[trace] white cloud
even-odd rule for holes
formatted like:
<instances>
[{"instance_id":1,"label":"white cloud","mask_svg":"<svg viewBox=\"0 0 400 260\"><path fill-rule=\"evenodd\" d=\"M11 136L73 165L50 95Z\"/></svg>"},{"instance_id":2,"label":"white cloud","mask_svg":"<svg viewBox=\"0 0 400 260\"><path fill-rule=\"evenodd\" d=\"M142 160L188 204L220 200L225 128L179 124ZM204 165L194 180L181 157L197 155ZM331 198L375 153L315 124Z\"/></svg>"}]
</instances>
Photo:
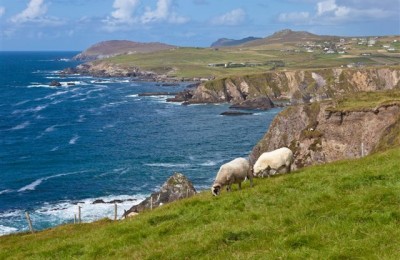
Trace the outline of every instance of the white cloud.
<instances>
[{"instance_id":1,"label":"white cloud","mask_svg":"<svg viewBox=\"0 0 400 260\"><path fill-rule=\"evenodd\" d=\"M143 24L160 21L162 20L166 20L169 14L169 9L171 1L169 0L158 0L156 9L154 10L149 9L151 8L147 8L146 12L142 15L141 20Z\"/></svg>"},{"instance_id":2,"label":"white cloud","mask_svg":"<svg viewBox=\"0 0 400 260\"><path fill-rule=\"evenodd\" d=\"M36 19L40 19L47 11L47 7L44 3L44 0L31 0L28 4L27 8L20 13L12 17L11 20L14 23L23 23L32 21Z\"/></svg>"},{"instance_id":3,"label":"white cloud","mask_svg":"<svg viewBox=\"0 0 400 260\"><path fill-rule=\"evenodd\" d=\"M286 23L286 22L298 24L296 23L304 23L304 22L309 20L310 18L310 14L307 12L292 12L290 13L284 13L280 14L278 18L279 22L283 22Z\"/></svg>"},{"instance_id":4,"label":"white cloud","mask_svg":"<svg viewBox=\"0 0 400 260\"><path fill-rule=\"evenodd\" d=\"M351 6L347 4L348 2L342 1L338 4L336 0L324 0L316 3L316 14L311 14L307 12L281 13L278 18L279 22L299 24L334 24L352 22L357 22L368 21L392 17L399 14L395 11L388 9L376 7L370 1L368 5L357 6L353 5Z\"/></svg>"},{"instance_id":5,"label":"white cloud","mask_svg":"<svg viewBox=\"0 0 400 260\"><path fill-rule=\"evenodd\" d=\"M244 22L246 18L246 13L243 9L239 8L231 11L220 16L216 17L213 19L212 19L211 23L215 25L228 25L232 26L234 25L238 25Z\"/></svg>"},{"instance_id":6,"label":"white cloud","mask_svg":"<svg viewBox=\"0 0 400 260\"><path fill-rule=\"evenodd\" d=\"M47 12L47 7L44 2L44 0L30 0L27 6L23 11L12 17L11 17L10 21L15 24L35 23L38 24L45 26L56 26L64 24L64 20L63 22L60 18L44 16Z\"/></svg>"},{"instance_id":7,"label":"white cloud","mask_svg":"<svg viewBox=\"0 0 400 260\"><path fill-rule=\"evenodd\" d=\"M182 24L188 22L189 18L179 15L175 12L171 10L172 8L173 0L158 0L155 8L153 9L147 5L143 14L139 14L137 10L141 2L140 0L114 0L113 8L117 9L111 13L111 17L107 17L104 21L105 25L104 29L108 31L126 30L130 29L132 25L139 24L146 25L154 23L165 22L173 24Z\"/></svg>"},{"instance_id":8,"label":"white cloud","mask_svg":"<svg viewBox=\"0 0 400 260\"><path fill-rule=\"evenodd\" d=\"M0 7L0 17L2 17L3 16L5 12L5 8L1 6Z\"/></svg>"},{"instance_id":9,"label":"white cloud","mask_svg":"<svg viewBox=\"0 0 400 260\"><path fill-rule=\"evenodd\" d=\"M113 4L113 9L117 9L111 13L112 19L114 19L114 22L119 23L133 23L134 19L133 14L137 7L140 2L140 0L115 0Z\"/></svg>"},{"instance_id":10,"label":"white cloud","mask_svg":"<svg viewBox=\"0 0 400 260\"><path fill-rule=\"evenodd\" d=\"M335 11L335 8L336 10L338 6L336 4L335 0L326 0L328 1L318 2L317 5L317 15L320 16L326 13Z\"/></svg>"}]
</instances>

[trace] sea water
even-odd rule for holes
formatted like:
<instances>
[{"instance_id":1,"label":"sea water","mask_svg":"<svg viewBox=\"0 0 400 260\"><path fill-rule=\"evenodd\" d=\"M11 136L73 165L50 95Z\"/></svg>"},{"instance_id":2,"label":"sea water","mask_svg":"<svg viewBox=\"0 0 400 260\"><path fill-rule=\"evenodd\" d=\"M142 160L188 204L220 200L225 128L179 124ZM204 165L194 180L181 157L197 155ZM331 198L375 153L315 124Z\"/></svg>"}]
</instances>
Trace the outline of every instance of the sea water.
<instances>
[{"instance_id":1,"label":"sea water","mask_svg":"<svg viewBox=\"0 0 400 260\"><path fill-rule=\"evenodd\" d=\"M0 52L0 235L28 230L24 212L29 211L35 229L42 229L65 223L72 223L80 205L83 221L87 222L106 217L112 218L114 214L114 203L92 204L98 198L108 203L117 200L119 215L159 188L167 178L175 172L181 172L187 176L198 190L209 189L220 165L236 157L246 157L264 134L279 109L256 113L248 116L234 117L219 116L228 109L229 104L183 106L179 103L167 103L166 96L140 97L139 92L171 92L185 90L186 84L175 86L160 86L153 82L142 82L127 78L99 78L77 75L63 76L58 72L64 68L75 66L79 63L69 60L77 53L67 52ZM52 80L60 81L61 87L48 86Z\"/></svg>"}]
</instances>

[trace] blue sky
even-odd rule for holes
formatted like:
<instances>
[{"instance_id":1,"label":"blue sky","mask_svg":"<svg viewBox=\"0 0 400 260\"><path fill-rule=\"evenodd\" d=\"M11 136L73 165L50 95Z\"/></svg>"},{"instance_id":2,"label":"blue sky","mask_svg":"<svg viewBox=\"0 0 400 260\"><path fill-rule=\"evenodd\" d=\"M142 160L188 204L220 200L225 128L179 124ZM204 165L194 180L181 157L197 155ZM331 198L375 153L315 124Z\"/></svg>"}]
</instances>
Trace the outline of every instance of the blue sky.
<instances>
[{"instance_id":1,"label":"blue sky","mask_svg":"<svg viewBox=\"0 0 400 260\"><path fill-rule=\"evenodd\" d=\"M238 39L250 36L264 37L282 29L303 30L318 34L347 36L400 35L400 0L272 0L268 1L254 0L113 0L0 0L0 50L82 50L99 41L115 39L124 39L143 42L161 42L183 46L208 46L214 41L221 37Z\"/></svg>"}]
</instances>

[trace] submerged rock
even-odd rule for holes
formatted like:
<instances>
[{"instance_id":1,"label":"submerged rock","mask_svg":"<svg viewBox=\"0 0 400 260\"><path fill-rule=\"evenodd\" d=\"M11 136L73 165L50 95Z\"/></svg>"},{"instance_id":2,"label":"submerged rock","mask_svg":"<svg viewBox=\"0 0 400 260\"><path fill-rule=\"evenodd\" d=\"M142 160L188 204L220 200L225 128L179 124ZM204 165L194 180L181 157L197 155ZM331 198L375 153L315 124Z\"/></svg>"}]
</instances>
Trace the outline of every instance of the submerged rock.
<instances>
[{"instance_id":1,"label":"submerged rock","mask_svg":"<svg viewBox=\"0 0 400 260\"><path fill-rule=\"evenodd\" d=\"M123 217L133 216L139 213L149 209L158 207L164 204L168 203L184 198L190 197L196 194L196 191L192 184L183 174L179 173L174 173L161 187L160 191L156 192L152 194L147 198L139 204L132 207L124 213Z\"/></svg>"},{"instance_id":2,"label":"submerged rock","mask_svg":"<svg viewBox=\"0 0 400 260\"><path fill-rule=\"evenodd\" d=\"M239 116L248 115L252 115L253 113L248 112L232 111L227 111L222 113L219 115L230 116Z\"/></svg>"},{"instance_id":3,"label":"submerged rock","mask_svg":"<svg viewBox=\"0 0 400 260\"><path fill-rule=\"evenodd\" d=\"M50 86L57 86L57 87L61 86L61 83L55 80L54 80L50 82L49 85Z\"/></svg>"},{"instance_id":4,"label":"submerged rock","mask_svg":"<svg viewBox=\"0 0 400 260\"><path fill-rule=\"evenodd\" d=\"M238 109L257 110L267 110L275 107L274 103L271 100L268 96L262 96L264 97L259 97L251 99L248 99L242 102L230 106L230 108L234 109Z\"/></svg>"}]
</instances>

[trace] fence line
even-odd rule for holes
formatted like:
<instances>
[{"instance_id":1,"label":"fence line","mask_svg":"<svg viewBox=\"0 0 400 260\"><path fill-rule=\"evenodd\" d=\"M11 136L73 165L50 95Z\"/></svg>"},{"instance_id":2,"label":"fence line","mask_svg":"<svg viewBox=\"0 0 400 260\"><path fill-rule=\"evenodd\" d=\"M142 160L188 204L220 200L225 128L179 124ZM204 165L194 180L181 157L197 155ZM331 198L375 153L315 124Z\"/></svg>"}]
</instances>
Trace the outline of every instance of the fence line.
<instances>
[{"instance_id":1,"label":"fence line","mask_svg":"<svg viewBox=\"0 0 400 260\"><path fill-rule=\"evenodd\" d=\"M73 224L78 224L82 223L82 207L80 206L78 206L78 214L74 213L73 220ZM32 233L36 232L34 231L32 221L30 215L28 211L27 212L26 210L25 215L28 225L29 229L31 233ZM114 221L117 221L118 219L118 207L117 203L114 203ZM150 198L150 210L153 210L153 205L154 203L152 195ZM186 192L186 198L188 198L190 193L189 189L187 189ZM125 209L124 211L124 215L125 215L127 211ZM193 194L196 195L196 194L197 193Z\"/></svg>"}]
</instances>

